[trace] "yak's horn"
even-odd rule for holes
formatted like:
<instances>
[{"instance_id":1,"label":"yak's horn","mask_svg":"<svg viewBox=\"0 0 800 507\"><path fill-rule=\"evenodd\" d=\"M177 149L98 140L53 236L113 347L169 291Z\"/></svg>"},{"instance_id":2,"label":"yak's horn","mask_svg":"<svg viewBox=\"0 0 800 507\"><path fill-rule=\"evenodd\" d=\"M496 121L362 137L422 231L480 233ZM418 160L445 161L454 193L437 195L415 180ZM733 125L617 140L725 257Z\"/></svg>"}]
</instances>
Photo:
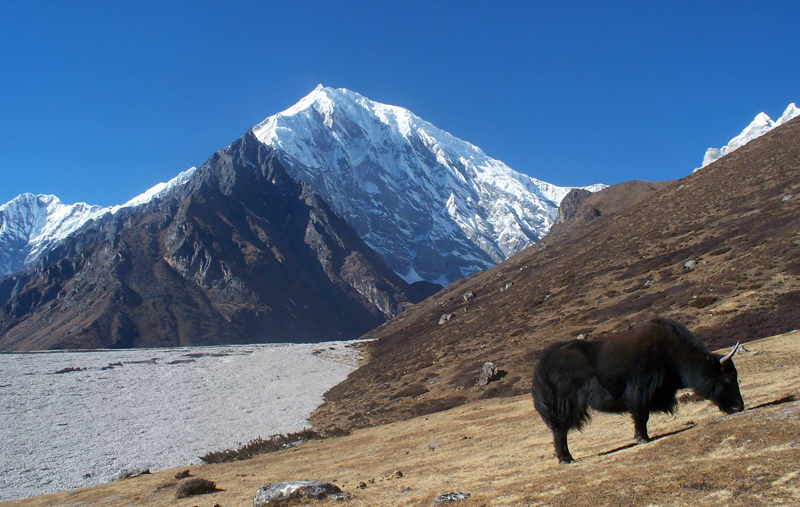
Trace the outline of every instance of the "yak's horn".
<instances>
[{"instance_id":1,"label":"yak's horn","mask_svg":"<svg viewBox=\"0 0 800 507\"><path fill-rule=\"evenodd\" d=\"M720 364L724 364L732 358L734 354L738 351L739 347L739 343L737 340L737 342L729 353L720 359Z\"/></svg>"}]
</instances>

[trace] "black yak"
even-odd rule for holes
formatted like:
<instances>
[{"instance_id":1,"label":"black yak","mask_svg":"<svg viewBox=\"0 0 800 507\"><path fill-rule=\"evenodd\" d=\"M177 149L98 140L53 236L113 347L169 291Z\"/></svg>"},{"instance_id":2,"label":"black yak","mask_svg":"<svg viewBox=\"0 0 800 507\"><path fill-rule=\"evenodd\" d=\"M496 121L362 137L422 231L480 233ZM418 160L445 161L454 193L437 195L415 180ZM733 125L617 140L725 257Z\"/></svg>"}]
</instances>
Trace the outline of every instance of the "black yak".
<instances>
[{"instance_id":1,"label":"black yak","mask_svg":"<svg viewBox=\"0 0 800 507\"><path fill-rule=\"evenodd\" d=\"M562 464L574 461L567 446L567 433L574 428L580 430L589 418L588 408L606 412L632 414L635 428L635 439L639 444L649 441L647 423L651 412L673 413L677 406L676 390L690 387L700 396L713 402L725 413L741 412L744 407L732 358L738 348L738 344L724 357L713 354L683 324L667 319L655 319L622 332L601 337L591 341L577 340L555 344L545 350L535 370L533 381L533 396L536 409L553 433L556 456Z\"/></svg>"}]
</instances>

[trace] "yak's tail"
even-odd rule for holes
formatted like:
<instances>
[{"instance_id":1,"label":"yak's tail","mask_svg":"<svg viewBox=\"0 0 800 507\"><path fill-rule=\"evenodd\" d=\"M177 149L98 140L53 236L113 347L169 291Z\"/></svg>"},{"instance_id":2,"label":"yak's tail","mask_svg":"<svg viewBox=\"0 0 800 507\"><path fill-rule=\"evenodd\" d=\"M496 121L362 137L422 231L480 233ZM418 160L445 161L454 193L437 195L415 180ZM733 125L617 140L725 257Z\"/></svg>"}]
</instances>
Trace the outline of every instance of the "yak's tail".
<instances>
[{"instance_id":1,"label":"yak's tail","mask_svg":"<svg viewBox=\"0 0 800 507\"><path fill-rule=\"evenodd\" d=\"M590 418L588 410L589 406L589 399L586 382L591 379L583 379L584 385L578 389L574 389L576 380L572 371L561 371L548 366L548 358L553 354L557 354L558 345L546 350L534 372L532 391L535 408L549 428L554 431L568 431L572 429L581 429Z\"/></svg>"}]
</instances>

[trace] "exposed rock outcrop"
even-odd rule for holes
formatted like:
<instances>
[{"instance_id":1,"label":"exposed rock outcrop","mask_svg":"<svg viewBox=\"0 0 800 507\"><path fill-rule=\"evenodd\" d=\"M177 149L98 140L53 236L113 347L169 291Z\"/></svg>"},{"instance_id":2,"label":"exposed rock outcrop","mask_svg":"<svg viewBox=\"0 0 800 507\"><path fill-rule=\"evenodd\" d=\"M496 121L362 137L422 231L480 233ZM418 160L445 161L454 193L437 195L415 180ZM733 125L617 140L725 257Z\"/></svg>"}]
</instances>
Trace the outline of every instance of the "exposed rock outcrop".
<instances>
[{"instance_id":1,"label":"exposed rock outcrop","mask_svg":"<svg viewBox=\"0 0 800 507\"><path fill-rule=\"evenodd\" d=\"M392 317L417 298L414 290L393 272L324 201L306 185L290 179L272 151L249 134L212 156L187 182L168 195L133 210L124 210L90 223L42 259L38 267L26 275L5 279L0 286L0 350L24 350L58 348L103 348L202 345L232 343L310 341L355 338Z\"/></svg>"}]
</instances>

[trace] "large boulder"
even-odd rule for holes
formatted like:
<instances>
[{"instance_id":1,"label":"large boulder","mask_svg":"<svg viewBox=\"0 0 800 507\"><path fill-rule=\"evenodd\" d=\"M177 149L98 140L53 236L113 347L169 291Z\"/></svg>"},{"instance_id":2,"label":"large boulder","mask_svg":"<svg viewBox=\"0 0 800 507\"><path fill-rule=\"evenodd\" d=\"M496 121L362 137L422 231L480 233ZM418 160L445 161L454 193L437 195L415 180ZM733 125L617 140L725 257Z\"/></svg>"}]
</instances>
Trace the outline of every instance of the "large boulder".
<instances>
[{"instance_id":1,"label":"large boulder","mask_svg":"<svg viewBox=\"0 0 800 507\"><path fill-rule=\"evenodd\" d=\"M500 378L500 373L496 365L492 361L488 361L483 364L479 376L478 383L481 387L485 386L491 382Z\"/></svg>"},{"instance_id":2,"label":"large boulder","mask_svg":"<svg viewBox=\"0 0 800 507\"><path fill-rule=\"evenodd\" d=\"M350 494L342 492L338 486L324 481L316 480L303 480L301 481L291 481L268 484L259 488L254 499L254 507L275 507L288 505L290 502L311 499L322 500L328 498L339 500L349 499Z\"/></svg>"}]
</instances>

